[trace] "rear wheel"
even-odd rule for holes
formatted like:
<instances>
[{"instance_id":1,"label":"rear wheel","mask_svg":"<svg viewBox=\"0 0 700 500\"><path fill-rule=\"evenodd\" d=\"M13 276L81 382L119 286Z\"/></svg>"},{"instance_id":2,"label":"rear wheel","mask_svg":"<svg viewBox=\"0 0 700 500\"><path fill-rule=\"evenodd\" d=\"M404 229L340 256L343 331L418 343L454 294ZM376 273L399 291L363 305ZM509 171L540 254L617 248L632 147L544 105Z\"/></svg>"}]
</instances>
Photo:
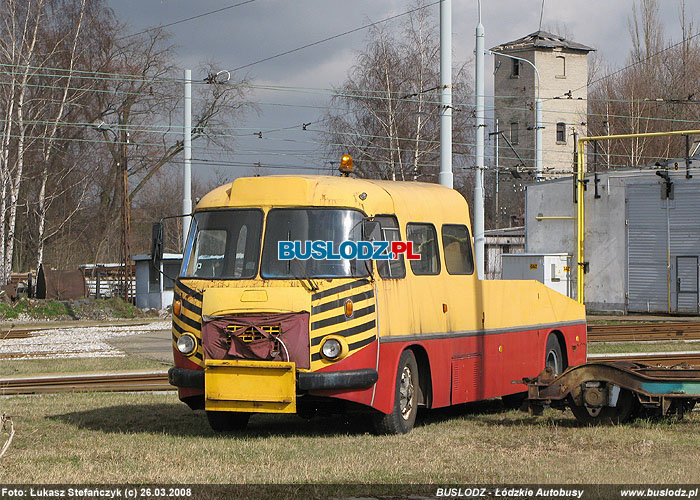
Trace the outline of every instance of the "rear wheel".
<instances>
[{"instance_id":1,"label":"rear wheel","mask_svg":"<svg viewBox=\"0 0 700 500\"><path fill-rule=\"evenodd\" d=\"M206 411L208 421L212 429L217 432L227 432L240 431L245 429L251 414L247 413L222 411Z\"/></svg>"},{"instance_id":2,"label":"rear wheel","mask_svg":"<svg viewBox=\"0 0 700 500\"><path fill-rule=\"evenodd\" d=\"M417 362L412 351L406 349L400 357L395 387L394 407L392 412L386 415L382 414L375 417L374 425L377 433L382 434L403 434L408 432L414 427L417 411L419 383Z\"/></svg>"},{"instance_id":3,"label":"rear wheel","mask_svg":"<svg viewBox=\"0 0 700 500\"><path fill-rule=\"evenodd\" d=\"M550 368L554 376L559 376L565 369L565 365L561 347L558 339L555 334L551 333L548 337L545 350L545 368Z\"/></svg>"}]
</instances>

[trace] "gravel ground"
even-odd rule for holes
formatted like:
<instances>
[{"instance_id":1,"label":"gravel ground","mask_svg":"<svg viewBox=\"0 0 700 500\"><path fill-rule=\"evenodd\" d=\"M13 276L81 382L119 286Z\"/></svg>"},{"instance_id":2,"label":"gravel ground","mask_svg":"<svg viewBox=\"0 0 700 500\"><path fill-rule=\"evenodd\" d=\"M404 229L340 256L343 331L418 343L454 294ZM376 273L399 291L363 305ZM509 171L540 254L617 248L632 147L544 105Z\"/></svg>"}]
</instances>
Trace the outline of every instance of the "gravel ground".
<instances>
[{"instance_id":1,"label":"gravel ground","mask_svg":"<svg viewBox=\"0 0 700 500\"><path fill-rule=\"evenodd\" d=\"M16 359L44 359L67 358L109 357L121 357L126 356L124 352L108 344L107 340L132 335L142 332L164 330L170 329L171 324L168 320L145 325L110 327L111 326L65 328L39 331L33 336L28 338L0 340L0 356Z\"/></svg>"}]
</instances>

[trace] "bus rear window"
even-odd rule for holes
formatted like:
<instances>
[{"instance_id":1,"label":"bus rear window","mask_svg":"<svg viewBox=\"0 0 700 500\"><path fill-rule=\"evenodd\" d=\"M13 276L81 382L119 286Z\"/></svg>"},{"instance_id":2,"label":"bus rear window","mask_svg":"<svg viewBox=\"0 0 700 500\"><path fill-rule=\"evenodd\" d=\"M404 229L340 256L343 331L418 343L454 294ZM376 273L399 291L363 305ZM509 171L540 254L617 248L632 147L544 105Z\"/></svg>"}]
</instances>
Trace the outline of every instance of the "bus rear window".
<instances>
[{"instance_id":1,"label":"bus rear window","mask_svg":"<svg viewBox=\"0 0 700 500\"><path fill-rule=\"evenodd\" d=\"M442 237L445 263L448 273L452 275L468 275L473 274L474 268L469 229L464 225L442 225Z\"/></svg>"}]
</instances>

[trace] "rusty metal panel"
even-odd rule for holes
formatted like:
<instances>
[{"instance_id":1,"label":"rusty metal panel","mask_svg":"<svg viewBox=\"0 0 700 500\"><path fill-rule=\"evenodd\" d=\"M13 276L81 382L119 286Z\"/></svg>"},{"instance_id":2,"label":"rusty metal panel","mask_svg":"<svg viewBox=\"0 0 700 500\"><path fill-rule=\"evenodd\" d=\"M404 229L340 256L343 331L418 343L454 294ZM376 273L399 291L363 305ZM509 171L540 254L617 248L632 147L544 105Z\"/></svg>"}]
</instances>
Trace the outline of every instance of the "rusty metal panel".
<instances>
[{"instance_id":1,"label":"rusty metal panel","mask_svg":"<svg viewBox=\"0 0 700 500\"><path fill-rule=\"evenodd\" d=\"M452 359L452 381L451 400L452 404L459 404L480 399L478 396L478 390L481 380L481 354L475 353L459 358Z\"/></svg>"},{"instance_id":2,"label":"rusty metal panel","mask_svg":"<svg viewBox=\"0 0 700 500\"><path fill-rule=\"evenodd\" d=\"M71 271L59 271L47 269L42 265L38 271L36 290L36 298L43 299L71 300L86 297L86 285L82 274L79 270Z\"/></svg>"}]
</instances>

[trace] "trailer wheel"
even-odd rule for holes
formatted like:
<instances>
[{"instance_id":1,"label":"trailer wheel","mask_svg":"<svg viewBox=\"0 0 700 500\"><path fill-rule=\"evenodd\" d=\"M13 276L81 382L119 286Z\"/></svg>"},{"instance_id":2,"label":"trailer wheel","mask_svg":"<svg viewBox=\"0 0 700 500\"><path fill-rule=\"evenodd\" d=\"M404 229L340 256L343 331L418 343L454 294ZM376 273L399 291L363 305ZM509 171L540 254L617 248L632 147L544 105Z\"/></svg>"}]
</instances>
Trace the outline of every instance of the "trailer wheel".
<instances>
[{"instance_id":1,"label":"trailer wheel","mask_svg":"<svg viewBox=\"0 0 700 500\"><path fill-rule=\"evenodd\" d=\"M556 335L551 332L547 340L545 351L545 368L551 368L552 372L555 376L559 376L564 370L564 360L561 347L558 339Z\"/></svg>"},{"instance_id":2,"label":"trailer wheel","mask_svg":"<svg viewBox=\"0 0 700 500\"><path fill-rule=\"evenodd\" d=\"M411 350L405 350L400 357L395 387L394 408L390 414L382 414L375 416L374 423L375 431L379 434L404 434L410 431L413 427L416 419L419 387L418 369L415 357Z\"/></svg>"},{"instance_id":3,"label":"trailer wheel","mask_svg":"<svg viewBox=\"0 0 700 500\"><path fill-rule=\"evenodd\" d=\"M633 415L636 401L632 392L621 388L616 407L605 406L598 408L588 408L584 406L578 406L571 401L569 405L575 417L579 423L590 426L601 425L611 425L620 424L628 421Z\"/></svg>"},{"instance_id":4,"label":"trailer wheel","mask_svg":"<svg viewBox=\"0 0 700 500\"><path fill-rule=\"evenodd\" d=\"M248 413L221 411L206 411L207 418L211 428L216 432L227 432L240 431L245 429L252 414Z\"/></svg>"}]
</instances>

